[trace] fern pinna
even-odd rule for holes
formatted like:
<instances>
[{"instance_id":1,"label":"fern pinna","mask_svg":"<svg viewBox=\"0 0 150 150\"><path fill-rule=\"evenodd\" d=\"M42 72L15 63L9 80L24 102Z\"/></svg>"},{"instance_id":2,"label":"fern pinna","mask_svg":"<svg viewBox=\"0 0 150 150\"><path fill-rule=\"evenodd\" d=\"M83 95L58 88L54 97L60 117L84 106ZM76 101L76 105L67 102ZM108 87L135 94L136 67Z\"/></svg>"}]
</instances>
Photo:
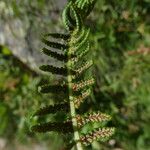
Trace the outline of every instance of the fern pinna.
<instances>
[{"instance_id":1,"label":"fern pinna","mask_svg":"<svg viewBox=\"0 0 150 150\"><path fill-rule=\"evenodd\" d=\"M64 10L62 16L64 24L69 34L51 33L45 35L42 41L47 46L43 49L43 53L56 59L64 64L63 67L58 67L51 65L44 65L39 68L43 71L49 72L60 75L65 76L66 81L61 84L53 85L43 85L39 88L41 93L53 93L62 91L66 94L66 98L63 103L53 105L42 108L40 110L36 111L35 116L42 116L48 114L53 114L61 111L65 112L68 117L68 119L63 122L51 122L43 123L36 125L32 126L32 131L41 132L56 131L65 134L73 134L72 144L74 144L77 150L83 150L83 145L87 145L91 144L95 140L104 140L110 137L114 132L114 128L109 128L109 127L94 129L85 135L80 132L85 125L97 122L101 123L111 120L110 116L99 112L94 112L82 115L77 114L77 110L80 106L91 93L91 87L94 83L94 77L85 78L85 73L87 69L91 67L93 63L91 60L86 61L87 55L90 49L89 36L90 30L84 26L84 21L93 8L96 0L70 0ZM48 40L49 37L61 41L57 42ZM49 49L50 48L56 49L56 51Z\"/></svg>"}]
</instances>

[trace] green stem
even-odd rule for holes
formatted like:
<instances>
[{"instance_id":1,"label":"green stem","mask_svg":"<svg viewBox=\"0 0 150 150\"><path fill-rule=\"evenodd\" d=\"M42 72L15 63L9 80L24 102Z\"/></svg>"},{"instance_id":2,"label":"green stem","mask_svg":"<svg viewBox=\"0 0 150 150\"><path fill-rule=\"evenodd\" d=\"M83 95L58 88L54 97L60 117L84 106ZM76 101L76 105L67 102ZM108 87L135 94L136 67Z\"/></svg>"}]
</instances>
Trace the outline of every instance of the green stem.
<instances>
[{"instance_id":1,"label":"green stem","mask_svg":"<svg viewBox=\"0 0 150 150\"><path fill-rule=\"evenodd\" d=\"M74 116L75 116L76 112L75 114L75 107L73 102L71 100L70 102L70 109L71 113L72 121L74 132L74 139L76 143L76 149L79 150L83 150L81 142L78 140L80 140L80 136L78 131L77 128L77 121Z\"/></svg>"},{"instance_id":2,"label":"green stem","mask_svg":"<svg viewBox=\"0 0 150 150\"><path fill-rule=\"evenodd\" d=\"M82 145L80 141L80 136L78 130L77 121L75 117L76 115L75 106L73 100L73 95L71 87L72 87L72 78L71 73L69 67L70 69L70 64L68 60L67 66L68 70L68 84L69 96L70 108L70 112L72 120L72 122L74 133L74 140L76 143L76 149L79 150L83 150ZM68 53L68 58L71 58L70 57L70 56ZM71 59L69 59L67 59L69 60Z\"/></svg>"}]
</instances>

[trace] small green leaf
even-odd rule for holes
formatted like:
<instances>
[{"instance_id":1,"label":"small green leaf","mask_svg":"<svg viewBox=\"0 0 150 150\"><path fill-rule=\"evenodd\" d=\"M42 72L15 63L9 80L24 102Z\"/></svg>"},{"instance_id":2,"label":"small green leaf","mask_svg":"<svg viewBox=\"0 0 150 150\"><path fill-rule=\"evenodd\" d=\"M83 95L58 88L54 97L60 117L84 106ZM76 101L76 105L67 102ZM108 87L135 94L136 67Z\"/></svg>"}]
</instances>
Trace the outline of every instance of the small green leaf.
<instances>
[{"instance_id":1,"label":"small green leaf","mask_svg":"<svg viewBox=\"0 0 150 150\"><path fill-rule=\"evenodd\" d=\"M47 106L43 108L42 108L35 112L34 116L41 116L49 114L53 114L59 111L67 112L68 114L69 110L69 105L66 101L65 103L58 104Z\"/></svg>"},{"instance_id":2,"label":"small green leaf","mask_svg":"<svg viewBox=\"0 0 150 150\"><path fill-rule=\"evenodd\" d=\"M50 47L55 48L61 50L66 50L70 47L69 46L61 43L53 42L50 41L45 39L44 37L42 40L43 43Z\"/></svg>"},{"instance_id":3,"label":"small green leaf","mask_svg":"<svg viewBox=\"0 0 150 150\"><path fill-rule=\"evenodd\" d=\"M31 129L33 132L37 132L41 133L53 131L58 132L65 134L72 133L73 131L72 122L66 122L62 123L60 122L55 122L51 123L53 122L47 122L49 123L45 123L37 125L32 126Z\"/></svg>"}]
</instances>

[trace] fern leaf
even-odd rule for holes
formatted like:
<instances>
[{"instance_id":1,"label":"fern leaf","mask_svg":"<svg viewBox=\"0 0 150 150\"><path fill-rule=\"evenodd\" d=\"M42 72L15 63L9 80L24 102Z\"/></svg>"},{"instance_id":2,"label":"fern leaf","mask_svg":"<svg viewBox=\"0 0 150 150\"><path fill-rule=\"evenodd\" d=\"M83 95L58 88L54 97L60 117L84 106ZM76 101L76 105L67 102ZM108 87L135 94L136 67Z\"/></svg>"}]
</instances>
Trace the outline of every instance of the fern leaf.
<instances>
[{"instance_id":1,"label":"fern leaf","mask_svg":"<svg viewBox=\"0 0 150 150\"><path fill-rule=\"evenodd\" d=\"M70 7L72 11L72 13L75 19L76 25L76 30L74 31L79 32L82 27L82 20L80 14L77 10L78 9L75 9L74 5L70 5ZM70 3L72 3L71 1Z\"/></svg>"},{"instance_id":2,"label":"fern leaf","mask_svg":"<svg viewBox=\"0 0 150 150\"><path fill-rule=\"evenodd\" d=\"M89 41L86 45L86 46L85 50L84 50L77 54L79 59L85 56L89 51L90 48Z\"/></svg>"},{"instance_id":3,"label":"fern leaf","mask_svg":"<svg viewBox=\"0 0 150 150\"><path fill-rule=\"evenodd\" d=\"M74 29L74 22L71 22L70 17L69 19L68 14L70 14L70 9L71 3L68 3L63 12L62 17L64 24L67 30L70 31Z\"/></svg>"},{"instance_id":4,"label":"fern leaf","mask_svg":"<svg viewBox=\"0 0 150 150\"><path fill-rule=\"evenodd\" d=\"M73 83L72 86L73 91L78 91L86 87L94 84L94 79L92 78L84 81L82 81L78 83Z\"/></svg>"},{"instance_id":5,"label":"fern leaf","mask_svg":"<svg viewBox=\"0 0 150 150\"><path fill-rule=\"evenodd\" d=\"M55 67L51 65L43 65L39 67L41 68L40 69L43 71L48 72L52 72L50 73L55 74L67 76L68 70L67 72L67 68L60 67L62 68ZM72 75L75 75L76 73L77 72L72 70L70 71Z\"/></svg>"},{"instance_id":6,"label":"fern leaf","mask_svg":"<svg viewBox=\"0 0 150 150\"><path fill-rule=\"evenodd\" d=\"M76 116L77 122L78 122L78 126L79 128L84 126L84 125L88 123L101 122L107 121L111 120L111 117L110 116L103 113L97 112L98 113L94 112L92 113L90 113L83 116L79 115Z\"/></svg>"},{"instance_id":7,"label":"fern leaf","mask_svg":"<svg viewBox=\"0 0 150 150\"><path fill-rule=\"evenodd\" d=\"M93 2L94 4L96 0L76 0L75 5L76 3L76 5L79 9L83 9L88 6L93 4Z\"/></svg>"},{"instance_id":8,"label":"fern leaf","mask_svg":"<svg viewBox=\"0 0 150 150\"><path fill-rule=\"evenodd\" d=\"M78 43L80 44L76 47L77 50L81 48L81 47L85 45L85 44L88 40L89 35L90 31L90 29L88 29L83 39L82 38L82 42Z\"/></svg>"},{"instance_id":9,"label":"fern leaf","mask_svg":"<svg viewBox=\"0 0 150 150\"><path fill-rule=\"evenodd\" d=\"M65 92L67 92L67 85L43 85L39 87L39 92L44 93L58 93L62 91Z\"/></svg>"},{"instance_id":10,"label":"fern leaf","mask_svg":"<svg viewBox=\"0 0 150 150\"><path fill-rule=\"evenodd\" d=\"M70 34L66 34L54 33L49 33L44 35L45 37L50 36L57 39L63 39L65 41L69 39L70 38Z\"/></svg>"},{"instance_id":11,"label":"fern leaf","mask_svg":"<svg viewBox=\"0 0 150 150\"><path fill-rule=\"evenodd\" d=\"M83 92L82 93L80 96L77 96L73 98L74 103L75 107L76 108L80 108L78 107L82 104L80 103L84 103L82 102L90 95L91 91L89 88L88 90L87 90Z\"/></svg>"},{"instance_id":12,"label":"fern leaf","mask_svg":"<svg viewBox=\"0 0 150 150\"><path fill-rule=\"evenodd\" d=\"M73 69L72 74L73 76L74 74L73 79L80 77L78 76L82 74L82 73L93 65L93 61L91 60L92 61L88 61L84 63L84 64L79 67L79 69ZM76 58L74 58L70 60L70 64L71 66L75 66L75 63L79 60Z\"/></svg>"},{"instance_id":13,"label":"fern leaf","mask_svg":"<svg viewBox=\"0 0 150 150\"><path fill-rule=\"evenodd\" d=\"M66 50L70 47L69 46L61 43L53 42L50 41L44 38L42 40L43 43L50 47L62 50Z\"/></svg>"},{"instance_id":14,"label":"fern leaf","mask_svg":"<svg viewBox=\"0 0 150 150\"><path fill-rule=\"evenodd\" d=\"M40 70L47 72L52 72L50 73L55 74L67 76L67 68L60 67L62 68L55 67L51 65L42 65L41 67L40 65Z\"/></svg>"},{"instance_id":15,"label":"fern leaf","mask_svg":"<svg viewBox=\"0 0 150 150\"><path fill-rule=\"evenodd\" d=\"M60 54L56 52L50 50L46 48L43 48L42 51L45 55L50 56L60 61L65 61L63 62L67 61L67 55L63 54Z\"/></svg>"},{"instance_id":16,"label":"fern leaf","mask_svg":"<svg viewBox=\"0 0 150 150\"><path fill-rule=\"evenodd\" d=\"M85 63L80 67L78 67L80 68L76 70L77 75L78 75L82 74L85 70L89 69L93 64L93 63L92 59L91 61L88 61Z\"/></svg>"},{"instance_id":17,"label":"fern leaf","mask_svg":"<svg viewBox=\"0 0 150 150\"><path fill-rule=\"evenodd\" d=\"M74 19L73 18L71 10L71 6L70 8L71 5L70 5L68 10L66 14L67 16L68 22L73 26L73 30L76 26L76 23ZM72 3L72 2L71 1L71 3Z\"/></svg>"},{"instance_id":18,"label":"fern leaf","mask_svg":"<svg viewBox=\"0 0 150 150\"><path fill-rule=\"evenodd\" d=\"M97 0L76 0L75 4L81 13L82 14L82 18L85 19L87 17L94 7L95 4Z\"/></svg>"},{"instance_id":19,"label":"fern leaf","mask_svg":"<svg viewBox=\"0 0 150 150\"><path fill-rule=\"evenodd\" d=\"M69 110L69 105L66 101L65 103L57 104L44 107L38 110L34 113L34 116L43 116L49 114L53 114L59 111L60 111L68 113L70 109Z\"/></svg>"},{"instance_id":20,"label":"fern leaf","mask_svg":"<svg viewBox=\"0 0 150 150\"><path fill-rule=\"evenodd\" d=\"M71 56L71 54L75 57L76 55L76 61L74 62L77 62L89 52L90 46L88 41L86 45L85 43L86 48L85 49L81 51L76 51L78 50L74 47L69 49L71 50L68 52Z\"/></svg>"},{"instance_id":21,"label":"fern leaf","mask_svg":"<svg viewBox=\"0 0 150 150\"><path fill-rule=\"evenodd\" d=\"M72 133L73 131L72 122L63 122L65 123L57 122L52 122L54 123L49 122L47 123L45 123L37 125L32 126L31 129L33 132L37 132L41 133L53 131L65 134Z\"/></svg>"},{"instance_id":22,"label":"fern leaf","mask_svg":"<svg viewBox=\"0 0 150 150\"><path fill-rule=\"evenodd\" d=\"M74 31L71 36L70 46L71 45L73 45L77 43L81 42L84 37L86 33L85 27L84 29L83 27L80 32L80 33L79 35L77 31Z\"/></svg>"},{"instance_id":23,"label":"fern leaf","mask_svg":"<svg viewBox=\"0 0 150 150\"><path fill-rule=\"evenodd\" d=\"M98 141L101 140L99 141L104 141L108 139L108 138L114 134L115 130L115 128L100 128L92 132L81 137L80 140L83 144L87 146L88 145L92 143L92 142L96 140Z\"/></svg>"},{"instance_id":24,"label":"fern leaf","mask_svg":"<svg viewBox=\"0 0 150 150\"><path fill-rule=\"evenodd\" d=\"M63 62L64 67L60 67L49 65L44 65L39 68L43 71L49 72L67 77L65 83L60 84L56 85L43 85L38 88L41 93L58 93L63 92L66 100L62 103L47 106L36 111L34 115L37 116L43 116L49 114L54 114L58 112L65 112L67 116L70 120L63 122L49 122L36 125L32 126L32 131L41 132L47 132L54 131L66 134L69 133L73 133L74 135L71 143L68 146L70 150L74 143L76 145L76 149L82 149L82 144L87 145L91 143L95 140L104 140L110 137L114 132L114 128L100 128L92 131L82 136L80 133L79 129L83 127L85 124L89 123L109 121L111 117L105 114L99 112L95 113L91 113L82 115L78 115L76 111L84 101L91 93L90 86L94 84L94 79L92 78L87 79L83 80L81 79L84 72L92 66L93 62L83 58L89 51L90 47L89 40L90 29L86 28L83 23L84 19L86 18L93 8L96 0L70 0L64 10L62 16L63 21L66 28L69 32L68 34L50 33L46 34L42 40L46 47L42 49L43 53L56 59ZM57 52L53 49L63 50L63 52ZM52 41L48 40L49 37L52 38ZM70 112L70 116L66 113ZM53 48L48 50L48 47ZM60 39L60 42L56 41Z\"/></svg>"},{"instance_id":25,"label":"fern leaf","mask_svg":"<svg viewBox=\"0 0 150 150\"><path fill-rule=\"evenodd\" d=\"M89 41L88 43L88 39L90 31L89 28L86 32L86 34L84 34L84 36L81 42L75 43L73 42L76 42L74 38L71 39L69 43L70 50L69 54L73 54L78 53L79 50L83 47L87 45L88 45Z\"/></svg>"}]
</instances>

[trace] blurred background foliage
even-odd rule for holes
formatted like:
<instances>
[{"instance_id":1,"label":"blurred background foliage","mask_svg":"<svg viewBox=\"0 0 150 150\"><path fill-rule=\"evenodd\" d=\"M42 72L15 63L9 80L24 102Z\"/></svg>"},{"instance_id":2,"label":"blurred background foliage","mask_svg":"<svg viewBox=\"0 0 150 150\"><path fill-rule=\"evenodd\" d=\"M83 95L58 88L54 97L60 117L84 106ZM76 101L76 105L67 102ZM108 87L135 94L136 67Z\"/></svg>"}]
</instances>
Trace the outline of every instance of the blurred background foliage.
<instances>
[{"instance_id":1,"label":"blurred background foliage","mask_svg":"<svg viewBox=\"0 0 150 150\"><path fill-rule=\"evenodd\" d=\"M86 24L91 27L91 52L94 62L93 74L95 75L96 81L91 98L87 101L87 105L85 104L84 109L100 110L111 115L113 121L109 123L117 128L116 133L112 139L105 143L94 142L92 146L86 149L101 150L146 150L150 149L150 67L150 0L117 0L113 1L107 0L98 0L93 12L89 17ZM27 65L22 63L17 57L15 57L7 47L4 45L0 47L0 137L11 143L19 143L28 145L32 143L39 143L46 149L59 150L64 144L65 138L59 135L52 133L44 135L31 133L30 128L31 122L36 122L36 118L31 120L31 115L36 109L49 103L53 103L52 98L55 95L40 95L37 90L37 85L43 82L55 82L55 78L52 76L48 76L40 75L30 69ZM34 14L49 13L47 7L53 7L53 5L48 5L49 1L42 0L32 1L19 1L11 0L11 4L6 0L7 5L11 6L17 18L24 15L30 18L34 25ZM50 30L56 28L54 20L49 26ZM58 18L55 19L59 22L59 30L61 30L62 25ZM35 23L35 28L39 27ZM58 10L58 16L61 15Z\"/></svg>"}]
</instances>

